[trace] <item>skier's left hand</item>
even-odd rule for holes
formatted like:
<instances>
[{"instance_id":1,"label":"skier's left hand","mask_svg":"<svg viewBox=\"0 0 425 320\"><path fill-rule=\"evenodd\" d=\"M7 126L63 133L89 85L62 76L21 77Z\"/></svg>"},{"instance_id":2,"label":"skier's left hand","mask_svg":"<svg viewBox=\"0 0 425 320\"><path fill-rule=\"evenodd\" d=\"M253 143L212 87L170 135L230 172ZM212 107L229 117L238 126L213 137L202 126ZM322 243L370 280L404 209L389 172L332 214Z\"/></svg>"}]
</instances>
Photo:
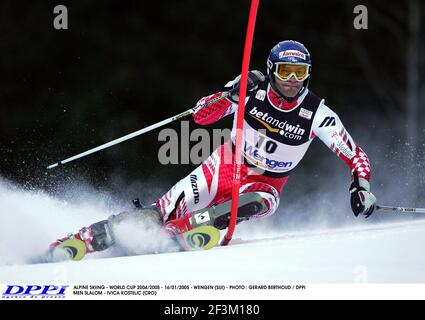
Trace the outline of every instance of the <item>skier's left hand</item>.
<instances>
[{"instance_id":1,"label":"skier's left hand","mask_svg":"<svg viewBox=\"0 0 425 320\"><path fill-rule=\"evenodd\" d=\"M370 191L370 186L368 181L362 178L358 178L357 172L354 172L353 176L354 178L353 182L352 182L350 187L351 201L351 207L355 216L357 216L360 214L365 215L366 219L372 214L375 208L376 202L376 198Z\"/></svg>"},{"instance_id":2,"label":"skier's left hand","mask_svg":"<svg viewBox=\"0 0 425 320\"><path fill-rule=\"evenodd\" d=\"M253 91L255 91L260 83L265 81L265 77L263 73L258 70L248 71L248 79L247 90L248 92ZM241 75L239 75L233 80L232 89L240 88L239 87L240 85ZM236 101L238 101L238 93L236 93L232 95L232 99Z\"/></svg>"}]
</instances>

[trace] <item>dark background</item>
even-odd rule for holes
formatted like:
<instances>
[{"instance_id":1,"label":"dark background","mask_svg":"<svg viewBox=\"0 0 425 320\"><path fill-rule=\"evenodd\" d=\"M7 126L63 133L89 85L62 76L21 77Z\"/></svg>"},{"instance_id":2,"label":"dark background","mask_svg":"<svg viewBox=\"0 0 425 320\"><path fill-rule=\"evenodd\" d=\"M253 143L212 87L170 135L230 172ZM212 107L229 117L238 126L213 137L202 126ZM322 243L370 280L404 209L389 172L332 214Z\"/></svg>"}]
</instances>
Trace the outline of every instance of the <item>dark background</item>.
<instances>
[{"instance_id":1,"label":"dark background","mask_svg":"<svg viewBox=\"0 0 425 320\"><path fill-rule=\"evenodd\" d=\"M158 130L59 168L46 171L46 166L154 123L193 107L200 97L213 93L240 73L249 5L249 1L124 1L71 1L26 3L22 1L1 0L0 8L0 176L27 188L40 188L52 193L64 182L80 181L129 199L136 195L150 200L162 195L171 185L191 171L196 165L159 165L157 150L163 143L158 141ZM299 1L264 0L260 2L251 60L251 69L265 70L268 53L277 42L287 39L297 40L305 44L312 56L313 68L310 89L326 99L326 103L339 115L350 133L371 158L373 173L372 187L378 199L391 200L394 205L425 206L423 199L424 120L425 87L424 30L425 4L421 1L353 1L349 0ZM344 164L320 143L315 143L288 183L287 198L298 197L321 190L334 192L341 187L345 196L349 183L349 173ZM67 5L69 30L55 30L53 26L53 8L58 4ZM357 30L353 28L354 8L358 3L368 7L368 30ZM230 127L232 119L225 119L210 128ZM178 122L167 127L180 129ZM191 128L198 127L191 121Z\"/></svg>"}]
</instances>

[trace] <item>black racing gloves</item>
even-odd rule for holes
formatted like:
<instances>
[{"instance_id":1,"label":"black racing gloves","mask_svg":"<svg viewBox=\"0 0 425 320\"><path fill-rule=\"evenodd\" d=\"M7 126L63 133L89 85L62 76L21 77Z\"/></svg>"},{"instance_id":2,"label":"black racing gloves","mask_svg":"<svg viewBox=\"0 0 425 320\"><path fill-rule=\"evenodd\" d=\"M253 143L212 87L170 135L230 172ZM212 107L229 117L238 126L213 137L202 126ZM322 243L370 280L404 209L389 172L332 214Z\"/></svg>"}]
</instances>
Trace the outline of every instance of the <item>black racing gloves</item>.
<instances>
[{"instance_id":1,"label":"black racing gloves","mask_svg":"<svg viewBox=\"0 0 425 320\"><path fill-rule=\"evenodd\" d=\"M354 170L353 177L354 179L350 186L350 193L351 197L350 201L351 203L351 207L355 216L362 214L367 218L372 214L375 208L376 202L376 198L370 191L370 186L367 180L362 178L358 178L358 173Z\"/></svg>"},{"instance_id":2,"label":"black racing gloves","mask_svg":"<svg viewBox=\"0 0 425 320\"><path fill-rule=\"evenodd\" d=\"M253 91L254 91L259 88L258 87L260 83L265 81L265 77L263 73L258 70L248 71L248 79L247 90L248 92ZM231 91L239 88L240 84L241 75L240 75L233 80ZM239 92L238 91L232 95L232 98L236 103L239 99L238 94Z\"/></svg>"}]
</instances>

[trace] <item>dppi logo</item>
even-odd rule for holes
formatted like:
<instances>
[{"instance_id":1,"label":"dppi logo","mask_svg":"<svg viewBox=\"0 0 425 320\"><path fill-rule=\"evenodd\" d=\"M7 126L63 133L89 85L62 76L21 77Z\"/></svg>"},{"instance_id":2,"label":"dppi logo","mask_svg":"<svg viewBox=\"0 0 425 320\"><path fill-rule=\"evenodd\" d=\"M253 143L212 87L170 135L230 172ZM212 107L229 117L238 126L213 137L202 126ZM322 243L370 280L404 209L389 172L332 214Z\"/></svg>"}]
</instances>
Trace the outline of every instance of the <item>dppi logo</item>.
<instances>
[{"instance_id":1,"label":"dppi logo","mask_svg":"<svg viewBox=\"0 0 425 320\"><path fill-rule=\"evenodd\" d=\"M44 298L42 299L51 298L60 299L65 298L65 291L68 285L63 286L47 285L39 286L41 285L28 285L24 286L18 285L7 285L6 291L2 294L2 298L9 299L14 298L14 299L18 298L22 299L29 298Z\"/></svg>"}]
</instances>

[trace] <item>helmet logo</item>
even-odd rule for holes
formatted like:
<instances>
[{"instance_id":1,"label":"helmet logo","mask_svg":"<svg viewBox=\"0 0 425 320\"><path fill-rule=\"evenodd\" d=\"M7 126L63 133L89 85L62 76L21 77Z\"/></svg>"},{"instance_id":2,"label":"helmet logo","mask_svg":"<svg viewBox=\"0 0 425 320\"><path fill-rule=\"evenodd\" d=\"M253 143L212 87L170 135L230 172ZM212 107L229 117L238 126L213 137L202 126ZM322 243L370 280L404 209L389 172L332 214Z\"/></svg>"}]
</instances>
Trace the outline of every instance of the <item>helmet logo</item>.
<instances>
[{"instance_id":1,"label":"helmet logo","mask_svg":"<svg viewBox=\"0 0 425 320\"><path fill-rule=\"evenodd\" d=\"M281 59L287 57L295 57L300 58L304 60L306 60L306 55L300 51L296 50L285 50L287 51L283 51L279 52L279 58Z\"/></svg>"},{"instance_id":2,"label":"helmet logo","mask_svg":"<svg viewBox=\"0 0 425 320\"><path fill-rule=\"evenodd\" d=\"M273 67L273 62L269 59L267 59L267 67L270 69L274 68Z\"/></svg>"}]
</instances>

